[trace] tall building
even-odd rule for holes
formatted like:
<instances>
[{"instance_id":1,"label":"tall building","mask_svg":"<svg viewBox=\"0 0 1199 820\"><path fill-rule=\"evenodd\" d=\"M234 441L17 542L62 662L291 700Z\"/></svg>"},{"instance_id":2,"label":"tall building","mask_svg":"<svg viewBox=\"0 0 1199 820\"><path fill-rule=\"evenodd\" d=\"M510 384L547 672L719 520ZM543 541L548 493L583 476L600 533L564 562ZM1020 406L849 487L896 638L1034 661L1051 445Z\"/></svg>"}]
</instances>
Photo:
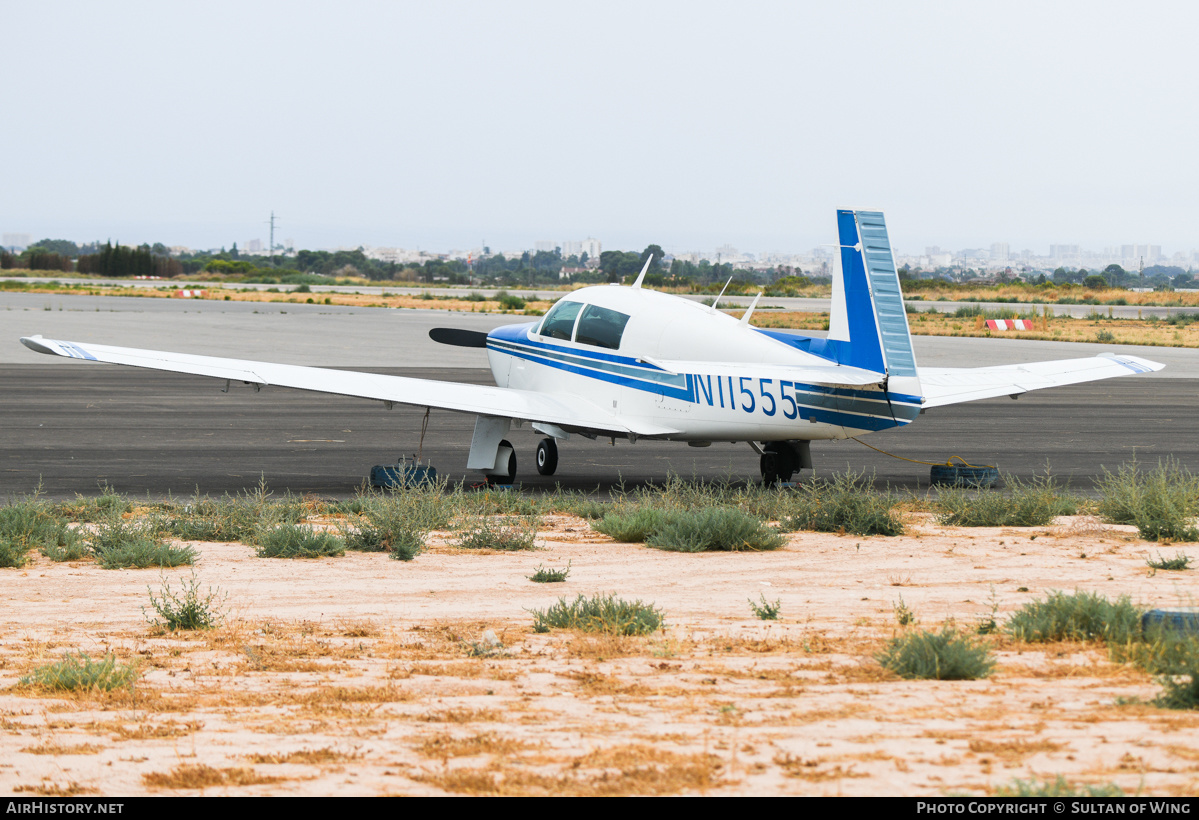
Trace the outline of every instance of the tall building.
<instances>
[{"instance_id":1,"label":"tall building","mask_svg":"<svg viewBox=\"0 0 1199 820\"><path fill-rule=\"evenodd\" d=\"M32 241L31 235L24 233L4 233L0 239L0 243L6 248L16 251L21 251L28 247Z\"/></svg>"}]
</instances>

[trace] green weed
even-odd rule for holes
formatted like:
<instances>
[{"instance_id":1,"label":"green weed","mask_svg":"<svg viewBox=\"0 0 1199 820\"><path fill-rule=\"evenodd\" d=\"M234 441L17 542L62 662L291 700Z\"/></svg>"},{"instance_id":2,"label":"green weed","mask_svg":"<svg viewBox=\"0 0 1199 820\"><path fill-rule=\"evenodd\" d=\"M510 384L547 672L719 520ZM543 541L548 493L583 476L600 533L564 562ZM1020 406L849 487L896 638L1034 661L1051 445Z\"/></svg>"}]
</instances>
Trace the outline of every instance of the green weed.
<instances>
[{"instance_id":1,"label":"green weed","mask_svg":"<svg viewBox=\"0 0 1199 820\"><path fill-rule=\"evenodd\" d=\"M89 540L92 551L102 568L109 569L158 567L167 568L194 563L197 553L192 547L175 547L161 538L161 521L154 519L140 521L123 519L119 512L113 511L99 523Z\"/></svg>"},{"instance_id":2,"label":"green weed","mask_svg":"<svg viewBox=\"0 0 1199 820\"><path fill-rule=\"evenodd\" d=\"M172 591L169 584L165 582L157 598L148 586L150 604L159 618L151 618L143 607L143 614L151 625L164 631L191 630L201 630L215 628L225 619L222 607L227 595L221 595L210 587L205 595L201 593L194 571L189 580L181 579L181 589L178 594Z\"/></svg>"},{"instance_id":3,"label":"green weed","mask_svg":"<svg viewBox=\"0 0 1199 820\"><path fill-rule=\"evenodd\" d=\"M904 530L902 520L894 509L898 501L892 493L879 491L873 488L873 478L867 479L864 474L849 471L834 476L832 480L814 479L799 485L794 491L791 513L784 522L784 529L824 532L841 532L862 535L900 535Z\"/></svg>"},{"instance_id":4,"label":"green weed","mask_svg":"<svg viewBox=\"0 0 1199 820\"><path fill-rule=\"evenodd\" d=\"M773 602L769 602L761 593L759 603L748 598L749 604L754 615L761 620L777 620L780 618L781 606L781 599L777 599Z\"/></svg>"},{"instance_id":5,"label":"green weed","mask_svg":"<svg viewBox=\"0 0 1199 820\"><path fill-rule=\"evenodd\" d=\"M266 558L316 558L344 556L345 544L340 538L329 533L315 531L311 526L286 523L269 529L260 530L255 537L257 557Z\"/></svg>"},{"instance_id":6,"label":"green weed","mask_svg":"<svg viewBox=\"0 0 1199 820\"><path fill-rule=\"evenodd\" d=\"M504 551L536 550L535 540L539 523L536 519L509 518L486 516L476 516L464 528L455 545L465 549L486 549Z\"/></svg>"},{"instance_id":7,"label":"green weed","mask_svg":"<svg viewBox=\"0 0 1199 820\"><path fill-rule=\"evenodd\" d=\"M533 575L527 577L529 580L539 583L552 583L565 582L569 574L570 568L570 563L568 560L568 567L561 569L547 568L541 565L536 568Z\"/></svg>"},{"instance_id":8,"label":"green weed","mask_svg":"<svg viewBox=\"0 0 1199 820\"><path fill-rule=\"evenodd\" d=\"M631 509L624 509L607 512L599 521L592 524L592 529L623 543L642 543L662 529L670 519L670 514L661 509L650 507L638 507Z\"/></svg>"},{"instance_id":9,"label":"green weed","mask_svg":"<svg viewBox=\"0 0 1199 820\"><path fill-rule=\"evenodd\" d=\"M611 594L603 595L597 594L590 598L580 594L573 602L561 597L556 604L543 611L534 610L534 632L544 633L554 629L573 629L589 632L599 632L617 635L647 635L657 631L664 626L664 616L655 606L637 601L626 601Z\"/></svg>"},{"instance_id":10,"label":"green weed","mask_svg":"<svg viewBox=\"0 0 1199 820\"><path fill-rule=\"evenodd\" d=\"M0 567L22 567L28 561L28 552L39 548L43 551L82 550L81 538L76 532L68 527L68 522L35 493L0 507Z\"/></svg>"},{"instance_id":11,"label":"green weed","mask_svg":"<svg viewBox=\"0 0 1199 820\"><path fill-rule=\"evenodd\" d=\"M1142 538L1157 541L1199 541L1199 531L1193 520L1199 513L1199 478L1180 466L1174 459L1169 458L1150 471L1144 471L1136 461L1121 466L1114 475L1104 467L1103 476L1097 483L1101 498L1099 505L1100 514L1109 522L1136 525Z\"/></svg>"},{"instance_id":12,"label":"green weed","mask_svg":"<svg viewBox=\"0 0 1199 820\"><path fill-rule=\"evenodd\" d=\"M101 495L94 497L77 496L75 501L59 504L57 510L59 514L73 521L91 523L104 519L112 515L132 512L134 504L127 498L106 485L101 485Z\"/></svg>"},{"instance_id":13,"label":"green weed","mask_svg":"<svg viewBox=\"0 0 1199 820\"><path fill-rule=\"evenodd\" d=\"M949 625L937 633L927 631L909 632L892 639L884 651L877 656L879 664L906 679L973 680L988 677L994 669L995 663L986 647L959 633Z\"/></svg>"},{"instance_id":14,"label":"green weed","mask_svg":"<svg viewBox=\"0 0 1199 820\"><path fill-rule=\"evenodd\" d=\"M893 604L893 611L897 624L901 626L907 626L914 625L917 621L915 614L905 603L900 594L898 602Z\"/></svg>"},{"instance_id":15,"label":"green weed","mask_svg":"<svg viewBox=\"0 0 1199 820\"><path fill-rule=\"evenodd\" d=\"M29 675L21 678L21 683L51 690L90 691L111 691L115 689L132 689L137 676L136 666L119 664L111 652L98 660L92 659L86 652L73 653L67 652L61 661L37 668Z\"/></svg>"},{"instance_id":16,"label":"green weed","mask_svg":"<svg viewBox=\"0 0 1199 820\"><path fill-rule=\"evenodd\" d=\"M1164 675L1158 679L1158 683L1162 686L1163 690L1153 701L1154 705L1163 708L1181 710L1192 710L1199 709L1199 668L1192 668L1188 673L1177 675Z\"/></svg>"},{"instance_id":17,"label":"green weed","mask_svg":"<svg viewBox=\"0 0 1199 820\"><path fill-rule=\"evenodd\" d=\"M1046 642L1068 640L1100 640L1120 644L1139 636L1142 611L1131 603L1126 595L1113 602L1098 593L1075 592L1069 595L1055 590L1046 600L1027 603L1013 614L1005 628L1017 640L1033 642Z\"/></svg>"},{"instance_id":18,"label":"green weed","mask_svg":"<svg viewBox=\"0 0 1199 820\"><path fill-rule=\"evenodd\" d=\"M982 527L987 526L1040 526L1050 523L1056 516L1077 514L1078 499L1047 476L1035 477L1026 484L1014 476L1004 475L1005 493L972 490L962 487L943 487L938 490L937 505L941 511L937 521L948 526Z\"/></svg>"},{"instance_id":19,"label":"green weed","mask_svg":"<svg viewBox=\"0 0 1199 820\"><path fill-rule=\"evenodd\" d=\"M1156 559L1148 558L1146 560L1147 565L1151 568L1157 570L1175 571L1188 569L1192 561L1191 557L1183 553L1179 552L1172 558L1165 558L1159 553Z\"/></svg>"},{"instance_id":20,"label":"green weed","mask_svg":"<svg viewBox=\"0 0 1199 820\"><path fill-rule=\"evenodd\" d=\"M674 514L667 517L662 526L645 540L646 545L661 550L684 552L727 551L767 551L781 548L785 543L785 538L762 521L739 510L726 508L716 508Z\"/></svg>"},{"instance_id":21,"label":"green weed","mask_svg":"<svg viewBox=\"0 0 1199 820\"><path fill-rule=\"evenodd\" d=\"M1124 792L1117 784L1091 785L1087 784L1071 785L1063 776L1059 775L1053 780L1038 781L1034 778L1028 780L1014 779L1007 785L995 788L995 796L1027 798L1041 797L1045 798L1076 797L1124 797Z\"/></svg>"}]
</instances>

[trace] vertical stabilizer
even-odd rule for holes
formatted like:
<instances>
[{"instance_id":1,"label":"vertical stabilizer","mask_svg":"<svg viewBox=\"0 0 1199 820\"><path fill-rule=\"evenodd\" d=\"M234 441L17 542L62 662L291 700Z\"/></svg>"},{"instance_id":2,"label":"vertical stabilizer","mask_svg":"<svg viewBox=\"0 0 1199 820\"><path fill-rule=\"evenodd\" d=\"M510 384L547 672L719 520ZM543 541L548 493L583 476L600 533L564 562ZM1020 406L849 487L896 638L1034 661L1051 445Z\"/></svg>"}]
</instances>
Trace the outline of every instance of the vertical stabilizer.
<instances>
[{"instance_id":1,"label":"vertical stabilizer","mask_svg":"<svg viewBox=\"0 0 1199 820\"><path fill-rule=\"evenodd\" d=\"M837 214L839 247L835 268L829 340L839 363L876 371L890 378L915 378L917 374L914 354L897 272L891 250L883 214L876 211L839 210Z\"/></svg>"}]
</instances>

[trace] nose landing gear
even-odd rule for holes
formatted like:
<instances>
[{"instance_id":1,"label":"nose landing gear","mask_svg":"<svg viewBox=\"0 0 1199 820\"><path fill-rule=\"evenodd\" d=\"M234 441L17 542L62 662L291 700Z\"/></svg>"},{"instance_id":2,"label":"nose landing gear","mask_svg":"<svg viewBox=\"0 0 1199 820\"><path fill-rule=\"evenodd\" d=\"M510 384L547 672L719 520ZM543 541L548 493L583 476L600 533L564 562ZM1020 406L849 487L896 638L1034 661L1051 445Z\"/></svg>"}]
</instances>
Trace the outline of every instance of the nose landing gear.
<instances>
[{"instance_id":1,"label":"nose landing gear","mask_svg":"<svg viewBox=\"0 0 1199 820\"><path fill-rule=\"evenodd\" d=\"M555 440L552 438L545 438L540 441L537 447L536 454L536 464L539 475L549 476L553 475L556 470L558 462L558 453Z\"/></svg>"}]
</instances>

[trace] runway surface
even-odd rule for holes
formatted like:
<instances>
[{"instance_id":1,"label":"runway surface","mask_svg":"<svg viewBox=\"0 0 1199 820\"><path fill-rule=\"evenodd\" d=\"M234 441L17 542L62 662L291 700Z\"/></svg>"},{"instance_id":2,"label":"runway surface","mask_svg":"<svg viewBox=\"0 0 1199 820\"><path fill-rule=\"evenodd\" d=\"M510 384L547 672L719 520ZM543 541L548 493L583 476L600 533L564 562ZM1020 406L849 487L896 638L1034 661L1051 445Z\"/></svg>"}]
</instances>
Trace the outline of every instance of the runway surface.
<instances>
[{"instance_id":1,"label":"runway surface","mask_svg":"<svg viewBox=\"0 0 1199 820\"><path fill-rule=\"evenodd\" d=\"M428 327L453 326L483 329L528 318L464 313L94 297L47 297L0 293L0 498L30 492L39 484L53 498L95 493L102 483L122 492L143 495L237 492L255 486L262 475L273 489L336 496L352 495L372 466L418 451L422 408L385 410L380 403L287 390L236 388L223 395L224 382L39 356L19 345L18 336L40 333L49 337L314 365L352 367L399 375L491 384L482 351L436 345L427 339ZM992 463L1025 479L1048 468L1085 491L1102 472L1136 456L1150 464L1171 454L1191 470L1199 470L1199 351L1133 347L1121 349L1168 364L1160 374L1118 379L930 410L909 428L865 437L864 441L907 458L942 461L955 454L972 463ZM510 437L518 452L518 479L527 487L591 490L663 480L673 473L710 479L758 480L757 457L745 443L698 449L675 443L571 440L561 443L558 475L539 477L531 464L538 435L525 426ZM972 366L1090 355L1112 348L1092 345L915 337L918 360L926 366ZM928 466L891 459L852 441L813 443L818 475L850 468L875 473L879 481L915 490L927 484ZM434 411L423 448L425 458L454 480L479 480L464 470L474 417Z\"/></svg>"}]
</instances>

